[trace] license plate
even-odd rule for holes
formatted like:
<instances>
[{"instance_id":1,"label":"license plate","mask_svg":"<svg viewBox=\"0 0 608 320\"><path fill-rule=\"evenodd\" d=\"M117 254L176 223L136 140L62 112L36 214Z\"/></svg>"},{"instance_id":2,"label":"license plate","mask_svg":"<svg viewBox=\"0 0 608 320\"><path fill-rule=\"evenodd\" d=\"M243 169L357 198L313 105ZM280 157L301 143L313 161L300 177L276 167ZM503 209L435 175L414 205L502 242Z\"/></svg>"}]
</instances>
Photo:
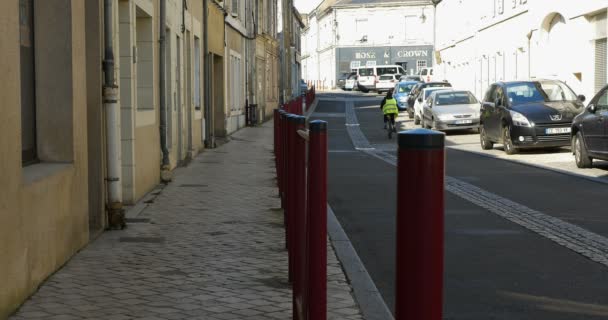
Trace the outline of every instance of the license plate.
<instances>
[{"instance_id":1,"label":"license plate","mask_svg":"<svg viewBox=\"0 0 608 320\"><path fill-rule=\"evenodd\" d=\"M571 128L567 127L568 128L549 128L545 129L545 134L566 134L571 132Z\"/></svg>"},{"instance_id":2,"label":"license plate","mask_svg":"<svg viewBox=\"0 0 608 320\"><path fill-rule=\"evenodd\" d=\"M456 119L455 124L472 124L472 120L457 120Z\"/></svg>"}]
</instances>

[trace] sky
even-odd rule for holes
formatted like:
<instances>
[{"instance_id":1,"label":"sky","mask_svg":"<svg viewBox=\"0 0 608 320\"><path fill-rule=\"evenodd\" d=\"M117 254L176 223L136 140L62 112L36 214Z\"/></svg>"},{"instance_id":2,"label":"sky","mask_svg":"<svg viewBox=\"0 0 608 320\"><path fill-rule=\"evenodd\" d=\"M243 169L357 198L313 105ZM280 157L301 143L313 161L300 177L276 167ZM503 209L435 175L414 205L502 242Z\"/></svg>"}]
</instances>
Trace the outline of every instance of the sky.
<instances>
[{"instance_id":1,"label":"sky","mask_svg":"<svg viewBox=\"0 0 608 320\"><path fill-rule=\"evenodd\" d=\"M295 6L301 14L306 14L308 13L317 7L322 1L323 0L295 0Z\"/></svg>"}]
</instances>

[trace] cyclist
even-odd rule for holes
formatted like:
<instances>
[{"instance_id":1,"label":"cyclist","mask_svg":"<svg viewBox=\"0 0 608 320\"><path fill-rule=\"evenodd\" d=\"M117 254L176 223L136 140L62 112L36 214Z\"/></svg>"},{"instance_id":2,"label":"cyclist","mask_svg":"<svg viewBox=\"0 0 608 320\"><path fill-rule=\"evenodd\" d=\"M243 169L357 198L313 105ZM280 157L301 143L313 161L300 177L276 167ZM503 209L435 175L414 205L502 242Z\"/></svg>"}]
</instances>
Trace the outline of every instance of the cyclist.
<instances>
[{"instance_id":1,"label":"cyclist","mask_svg":"<svg viewBox=\"0 0 608 320\"><path fill-rule=\"evenodd\" d=\"M388 128L387 127L387 122L390 120L392 124L394 133L395 131L396 133L395 119L398 114L398 109L396 100L393 97L393 91L389 90L386 95L386 96L382 101L380 107L383 113L384 123L384 129Z\"/></svg>"}]
</instances>

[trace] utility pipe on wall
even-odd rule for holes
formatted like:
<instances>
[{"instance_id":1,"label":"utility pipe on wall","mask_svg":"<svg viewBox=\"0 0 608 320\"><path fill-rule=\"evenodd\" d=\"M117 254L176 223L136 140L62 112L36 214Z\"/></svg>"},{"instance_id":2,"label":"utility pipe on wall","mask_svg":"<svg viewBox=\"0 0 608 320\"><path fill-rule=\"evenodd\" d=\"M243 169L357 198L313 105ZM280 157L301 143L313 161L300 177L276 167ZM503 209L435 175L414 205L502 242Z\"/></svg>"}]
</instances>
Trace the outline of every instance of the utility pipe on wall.
<instances>
[{"instance_id":1,"label":"utility pipe on wall","mask_svg":"<svg viewBox=\"0 0 608 320\"><path fill-rule=\"evenodd\" d=\"M104 45L105 49L103 65L104 71L103 104L105 112L106 121L107 175L106 179L107 181L108 204L107 202L109 227L115 229L120 228L124 228L125 224L124 213L122 206L121 155L121 135L118 102L118 87L115 83L114 70L113 35L112 4L113 0L104 0Z\"/></svg>"},{"instance_id":2,"label":"utility pipe on wall","mask_svg":"<svg viewBox=\"0 0 608 320\"><path fill-rule=\"evenodd\" d=\"M166 182L171 180L169 152L167 145L167 119L166 96L166 26L166 0L160 0L160 26L159 49L159 80L160 112L160 139L162 155L161 172L161 180Z\"/></svg>"},{"instance_id":3,"label":"utility pipe on wall","mask_svg":"<svg viewBox=\"0 0 608 320\"><path fill-rule=\"evenodd\" d=\"M213 139L213 135L211 107L211 103L210 80L211 82L210 71L211 55L209 54L208 31L209 20L208 7L208 0L203 0L203 45L204 59L203 63L204 75L204 121L204 144L206 148L213 148L214 144Z\"/></svg>"}]
</instances>

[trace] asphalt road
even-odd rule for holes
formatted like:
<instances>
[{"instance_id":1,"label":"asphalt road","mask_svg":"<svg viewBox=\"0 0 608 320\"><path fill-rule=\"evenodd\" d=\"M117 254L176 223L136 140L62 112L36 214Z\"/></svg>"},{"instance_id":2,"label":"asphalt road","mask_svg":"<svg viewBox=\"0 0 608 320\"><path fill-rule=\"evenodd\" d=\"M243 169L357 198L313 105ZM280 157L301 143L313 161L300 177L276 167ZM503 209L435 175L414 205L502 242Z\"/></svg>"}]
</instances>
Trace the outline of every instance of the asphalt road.
<instances>
[{"instance_id":1,"label":"asphalt road","mask_svg":"<svg viewBox=\"0 0 608 320\"><path fill-rule=\"evenodd\" d=\"M548 238L542 229L533 231L498 215L450 192L446 192L445 241L445 284L444 319L503 319L507 320L528 319L608 319L608 267ZM352 139L346 129L346 103L338 99L353 99L360 129L374 148L395 155L396 143L386 138L378 106L380 99L371 95L321 94L319 104L311 118L329 121L329 202L357 252L391 310L394 306L396 169L393 165L355 149ZM602 237L608 237L608 196L608 185L500 159L484 157L467 151L447 149L447 175L551 217L573 224ZM411 128L412 124L401 116L401 128Z\"/></svg>"}]
</instances>

